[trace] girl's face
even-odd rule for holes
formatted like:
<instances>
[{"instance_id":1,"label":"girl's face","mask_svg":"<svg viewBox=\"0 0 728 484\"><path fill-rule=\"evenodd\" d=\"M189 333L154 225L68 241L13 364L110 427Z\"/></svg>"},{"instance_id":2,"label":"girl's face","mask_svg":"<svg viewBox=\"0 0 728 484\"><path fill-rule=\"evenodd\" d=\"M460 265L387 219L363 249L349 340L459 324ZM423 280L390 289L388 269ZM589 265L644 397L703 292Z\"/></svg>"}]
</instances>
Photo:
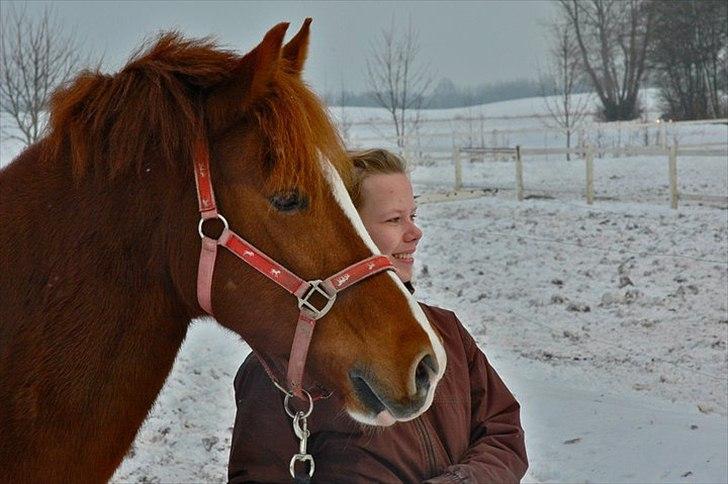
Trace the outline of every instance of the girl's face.
<instances>
[{"instance_id":1,"label":"girl's face","mask_svg":"<svg viewBox=\"0 0 728 484\"><path fill-rule=\"evenodd\" d=\"M411 281L412 276L415 250L423 232L415 224L416 207L411 183L405 174L394 173L392 174L376 174L368 176L363 180L361 188L362 202L359 212L365 226L374 242L383 254L388 256L393 263L399 277L405 282Z\"/></svg>"}]
</instances>

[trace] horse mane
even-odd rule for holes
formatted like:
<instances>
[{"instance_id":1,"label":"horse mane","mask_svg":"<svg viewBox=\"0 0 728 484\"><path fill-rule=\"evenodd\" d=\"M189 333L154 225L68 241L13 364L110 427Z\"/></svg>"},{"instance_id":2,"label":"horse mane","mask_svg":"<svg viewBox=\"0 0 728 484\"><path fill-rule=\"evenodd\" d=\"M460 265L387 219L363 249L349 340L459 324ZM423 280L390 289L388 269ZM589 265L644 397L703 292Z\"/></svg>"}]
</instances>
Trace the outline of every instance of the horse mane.
<instances>
[{"instance_id":1,"label":"horse mane","mask_svg":"<svg viewBox=\"0 0 728 484\"><path fill-rule=\"evenodd\" d=\"M142 173L146 161L153 160L163 162L168 168L190 172L195 140L200 128L201 107L206 90L230 79L242 57L230 51L221 49L210 39L185 39L177 32L163 33L152 46L143 45L133 54L125 67L113 76L86 70L67 86L56 91L50 101L50 128L46 141L48 159L57 160L68 149L74 178L79 179L91 171L112 178L132 170ZM288 60L282 58L268 93L249 107L273 151L268 154L272 163L269 184L271 190L302 188L306 191L318 192L324 187L320 169L313 161L322 156L330 160L347 181L351 168L341 141L319 100L293 70ZM236 109L242 101L238 99L229 109Z\"/></svg>"},{"instance_id":2,"label":"horse mane","mask_svg":"<svg viewBox=\"0 0 728 484\"><path fill-rule=\"evenodd\" d=\"M115 75L104 75L98 72L84 71L68 86L55 92L50 102L50 132L48 137L51 157L58 158L65 146L71 151L73 174L80 178L91 168L94 159L103 160L112 178L132 167L141 172L143 162L153 155L172 168L178 167L180 157L185 160L189 159L198 127L199 113L195 91L225 79L238 57L230 51L220 50L211 39L185 40L175 31L160 36L156 43L144 51L144 45L134 53L125 67Z\"/></svg>"}]
</instances>

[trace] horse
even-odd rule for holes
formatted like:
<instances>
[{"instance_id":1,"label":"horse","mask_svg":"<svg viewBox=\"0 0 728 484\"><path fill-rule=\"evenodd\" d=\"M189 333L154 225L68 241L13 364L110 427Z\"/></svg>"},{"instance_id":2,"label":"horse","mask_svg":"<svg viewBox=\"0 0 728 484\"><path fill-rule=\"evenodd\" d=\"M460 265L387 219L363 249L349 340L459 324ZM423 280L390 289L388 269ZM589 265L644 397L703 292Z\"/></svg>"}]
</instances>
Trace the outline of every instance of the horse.
<instances>
[{"instance_id":1,"label":"horse","mask_svg":"<svg viewBox=\"0 0 728 484\"><path fill-rule=\"evenodd\" d=\"M287 22L274 26L257 46L244 56L222 48L212 39L188 39L176 32L165 33L135 52L124 68L112 75L86 70L51 96L48 133L0 171L0 478L4 482L101 482L109 479L124 457L168 375L192 320L213 311L216 322L240 335L258 353L271 361L287 361L300 313L296 299L227 250L219 253L209 276L209 312L198 293L201 247L221 230L221 217L212 217L203 229L196 193L196 158L205 157L223 221L281 267L311 282L379 254L345 190L352 169L342 143L321 102L301 78L310 31L308 18L297 34L284 44ZM370 276L343 292L317 325L308 350L306 377L339 395L349 416L365 425L383 425L382 413L397 421L413 419L428 408L446 363L441 342L413 298L391 270Z\"/></svg>"}]
</instances>

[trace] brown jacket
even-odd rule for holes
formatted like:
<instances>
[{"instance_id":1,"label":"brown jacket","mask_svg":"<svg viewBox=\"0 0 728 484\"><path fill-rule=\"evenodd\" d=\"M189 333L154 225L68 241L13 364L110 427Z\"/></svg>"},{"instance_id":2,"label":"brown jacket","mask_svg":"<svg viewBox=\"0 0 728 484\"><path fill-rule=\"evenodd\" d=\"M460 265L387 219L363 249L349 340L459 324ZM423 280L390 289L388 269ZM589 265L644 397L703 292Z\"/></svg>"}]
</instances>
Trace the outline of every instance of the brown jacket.
<instances>
[{"instance_id":1,"label":"brown jacket","mask_svg":"<svg viewBox=\"0 0 728 484\"><path fill-rule=\"evenodd\" d=\"M366 428L350 419L343 411L336 397L317 401L309 421L308 452L314 456L316 466L313 481L324 483L398 482L459 483L499 483L519 482L528 467L523 433L519 416L520 406L478 348L475 342L452 312L422 304L423 309L443 340L448 359L446 371L437 389L431 408L419 418L384 429ZM290 482L289 462L298 449L298 441L293 432L290 419L284 412L281 393L274 387L257 359L251 355L240 368L235 380L237 411L228 470L230 482Z\"/></svg>"}]
</instances>

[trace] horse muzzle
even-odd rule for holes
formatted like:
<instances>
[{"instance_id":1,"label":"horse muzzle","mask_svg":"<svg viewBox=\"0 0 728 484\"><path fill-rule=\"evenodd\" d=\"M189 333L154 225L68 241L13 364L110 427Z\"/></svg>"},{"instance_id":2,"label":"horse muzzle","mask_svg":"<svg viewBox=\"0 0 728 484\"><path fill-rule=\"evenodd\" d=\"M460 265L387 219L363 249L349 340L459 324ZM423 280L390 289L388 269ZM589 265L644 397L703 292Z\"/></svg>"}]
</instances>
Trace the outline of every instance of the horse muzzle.
<instances>
[{"instance_id":1,"label":"horse muzzle","mask_svg":"<svg viewBox=\"0 0 728 484\"><path fill-rule=\"evenodd\" d=\"M349 377L354 393L366 411L372 424L387 426L399 421L407 421L415 418L424 412L431 402L438 372L438 366L434 356L427 354L420 358L409 377L410 381L407 387L411 390L410 394L398 398L389 395L384 384L371 372L356 369L349 372Z\"/></svg>"}]
</instances>

